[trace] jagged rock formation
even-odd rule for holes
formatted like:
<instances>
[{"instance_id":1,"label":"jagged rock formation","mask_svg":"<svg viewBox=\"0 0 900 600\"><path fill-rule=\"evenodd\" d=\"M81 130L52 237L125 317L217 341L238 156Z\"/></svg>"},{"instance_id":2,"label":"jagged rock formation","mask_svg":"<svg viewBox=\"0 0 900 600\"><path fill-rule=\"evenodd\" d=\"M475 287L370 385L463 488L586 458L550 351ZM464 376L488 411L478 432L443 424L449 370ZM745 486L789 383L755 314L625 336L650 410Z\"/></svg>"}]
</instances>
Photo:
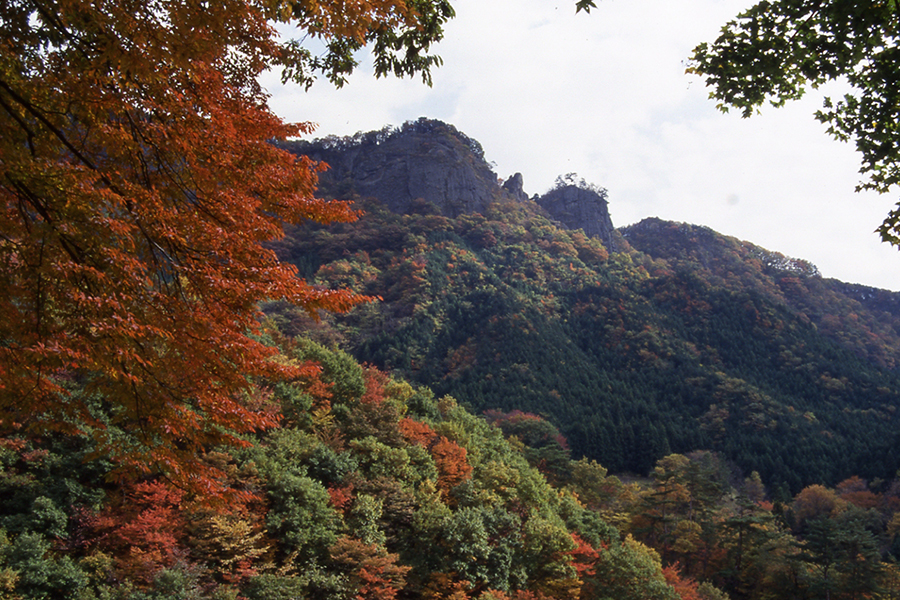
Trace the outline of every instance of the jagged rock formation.
<instances>
[{"instance_id":1,"label":"jagged rock formation","mask_svg":"<svg viewBox=\"0 0 900 600\"><path fill-rule=\"evenodd\" d=\"M327 138L306 144L298 143L288 146L291 150L327 163L331 168L319 178L322 190L332 195L354 194L378 199L392 212L404 214L422 210L422 203L433 205L437 212L453 218L465 213L484 212L489 204L499 199L503 194L496 175L485 161L480 144L458 131L451 125L423 118L406 124L399 129L389 128L348 138Z\"/></svg>"},{"instance_id":2,"label":"jagged rock formation","mask_svg":"<svg viewBox=\"0 0 900 600\"><path fill-rule=\"evenodd\" d=\"M583 229L586 235L600 239L608 249L615 250L615 230L608 209L606 190L592 185L571 183L564 185L560 185L537 199L537 203L554 219L570 229Z\"/></svg>"},{"instance_id":3,"label":"jagged rock formation","mask_svg":"<svg viewBox=\"0 0 900 600\"><path fill-rule=\"evenodd\" d=\"M503 190L513 199L523 202L528 200L528 196L524 191L524 182L522 174L517 172L508 179L502 186Z\"/></svg>"},{"instance_id":4,"label":"jagged rock formation","mask_svg":"<svg viewBox=\"0 0 900 600\"><path fill-rule=\"evenodd\" d=\"M333 136L311 142L288 142L283 144L291 151L328 164L330 169L320 176L320 192L325 196L339 197L358 196L376 198L392 212L406 214L428 210L453 218L469 213L484 213L491 203L499 201L529 202L521 173L515 173L500 186L497 176L485 160L481 145L452 126L440 121L422 118L398 128L387 127L381 130L343 138ZM610 250L615 250L617 237L607 209L606 189L574 180L574 174L559 178L556 188L535 200L549 217L568 229L583 229L586 235L599 238Z\"/></svg>"}]
</instances>

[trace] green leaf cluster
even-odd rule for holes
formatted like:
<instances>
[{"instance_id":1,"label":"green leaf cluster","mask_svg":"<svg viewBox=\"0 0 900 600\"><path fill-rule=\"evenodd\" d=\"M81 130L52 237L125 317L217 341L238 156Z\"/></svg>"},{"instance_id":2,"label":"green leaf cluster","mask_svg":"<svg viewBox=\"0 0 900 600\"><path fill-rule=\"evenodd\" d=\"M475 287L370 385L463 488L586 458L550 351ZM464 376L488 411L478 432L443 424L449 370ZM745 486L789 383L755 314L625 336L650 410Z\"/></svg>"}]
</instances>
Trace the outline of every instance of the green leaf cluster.
<instances>
[{"instance_id":1,"label":"green leaf cluster","mask_svg":"<svg viewBox=\"0 0 900 600\"><path fill-rule=\"evenodd\" d=\"M780 106L829 81L840 79L848 83L852 90L839 99L826 98L816 117L837 140L854 142L861 157L863 178L858 187L886 193L900 183L900 132L897 118L900 108L898 28L900 14L896 1L835 0L823 2L812 0L766 0L745 11L724 26L719 37L713 43L701 43L695 50L688 71L703 76L712 90L710 95L722 110L737 108L746 118L765 103ZM900 211L899 207L891 211L878 230L883 240L900 246Z\"/></svg>"}]
</instances>

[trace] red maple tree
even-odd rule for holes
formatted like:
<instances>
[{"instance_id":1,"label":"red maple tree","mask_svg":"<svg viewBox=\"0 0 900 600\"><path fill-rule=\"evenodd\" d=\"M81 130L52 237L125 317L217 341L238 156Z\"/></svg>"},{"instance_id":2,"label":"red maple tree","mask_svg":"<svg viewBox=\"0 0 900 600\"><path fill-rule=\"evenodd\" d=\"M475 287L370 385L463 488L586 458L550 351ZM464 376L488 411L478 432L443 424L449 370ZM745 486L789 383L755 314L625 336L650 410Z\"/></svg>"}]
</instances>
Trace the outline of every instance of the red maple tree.
<instances>
[{"instance_id":1,"label":"red maple tree","mask_svg":"<svg viewBox=\"0 0 900 600\"><path fill-rule=\"evenodd\" d=\"M425 53L453 12L446 0L375 0L363 2L136 0L6 2L0 10L0 397L0 432L61 430L93 433L101 455L112 457L130 474L161 472L180 485L207 491L216 485L195 459L200 449L217 444L242 444L237 434L272 426L272 414L251 408L243 401L259 378L290 378L302 373L294 364L272 360L276 351L260 342L260 301L282 299L310 311L343 311L366 299L348 292L319 289L298 278L295 267L280 262L265 243L281 236L284 223L349 221L357 217L348 204L314 198L319 165L281 150L270 141L309 134L312 124L287 124L271 112L257 78L265 69L283 67L285 76L308 84L316 71L340 84L355 64L351 53L369 43L374 48L377 75L424 73L439 60ZM326 55L315 58L299 44L279 40L274 22L290 23L327 44Z\"/></svg>"}]
</instances>

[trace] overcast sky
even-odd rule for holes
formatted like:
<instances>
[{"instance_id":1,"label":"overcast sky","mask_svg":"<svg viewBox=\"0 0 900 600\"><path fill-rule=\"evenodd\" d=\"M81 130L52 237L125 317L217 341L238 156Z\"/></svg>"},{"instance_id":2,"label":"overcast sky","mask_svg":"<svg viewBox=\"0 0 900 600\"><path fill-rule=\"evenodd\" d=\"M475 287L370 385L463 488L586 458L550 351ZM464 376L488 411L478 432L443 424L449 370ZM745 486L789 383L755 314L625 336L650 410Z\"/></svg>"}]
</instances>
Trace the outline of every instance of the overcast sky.
<instances>
[{"instance_id":1,"label":"overcast sky","mask_svg":"<svg viewBox=\"0 0 900 600\"><path fill-rule=\"evenodd\" d=\"M445 64L434 72L432 89L419 80L374 79L366 63L341 91L320 80L308 93L267 80L273 110L287 120L318 122L317 136L353 134L424 117L444 120L480 142L501 179L521 171L528 195L547 191L558 175L572 172L609 190L609 208L616 227L653 217L702 225L784 254L814 262L825 277L900 291L900 251L880 242L874 231L900 196L854 192L860 164L852 146L834 141L812 115L822 104L823 91L813 91L803 100L780 109L766 108L751 120L717 111L701 79L685 74L685 62L698 42L713 41L722 25L752 4L750 0L600 0L590 15L574 13L575 0L451 0L458 16L445 27L445 40L436 48Z\"/></svg>"}]
</instances>

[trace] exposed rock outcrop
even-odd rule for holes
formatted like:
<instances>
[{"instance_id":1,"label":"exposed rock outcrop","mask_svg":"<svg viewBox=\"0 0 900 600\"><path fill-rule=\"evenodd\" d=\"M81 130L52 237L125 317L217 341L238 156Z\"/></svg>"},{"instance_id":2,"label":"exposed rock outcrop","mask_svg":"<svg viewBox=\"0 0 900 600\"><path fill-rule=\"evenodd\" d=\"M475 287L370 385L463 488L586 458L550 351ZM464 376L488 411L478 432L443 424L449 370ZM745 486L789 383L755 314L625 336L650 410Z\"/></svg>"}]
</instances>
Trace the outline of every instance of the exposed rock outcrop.
<instances>
[{"instance_id":1,"label":"exposed rock outcrop","mask_svg":"<svg viewBox=\"0 0 900 600\"><path fill-rule=\"evenodd\" d=\"M489 204L502 197L503 193L496 175L485 161L481 145L449 125L436 120L420 119L397 129L389 128L348 138L328 138L311 143L294 145L291 149L327 163L331 168L320 176L321 188L332 195L351 193L378 199L392 212L408 213L425 203L433 205L443 215L453 218L465 213L484 212Z\"/></svg>"},{"instance_id":2,"label":"exposed rock outcrop","mask_svg":"<svg viewBox=\"0 0 900 600\"><path fill-rule=\"evenodd\" d=\"M398 128L390 127L349 137L329 137L311 142L287 142L282 145L294 152L328 164L330 169L320 175L320 191L324 196L347 197L353 194L377 199L392 212L407 214L429 210L453 218L469 213L484 213L492 203L500 201L529 202L521 173L515 173L500 186L497 176L485 160L481 145L452 126L439 121L422 118ZM611 251L616 249L618 236L613 227L607 207L606 190L574 179L574 173L558 179L556 188L535 200L550 217L568 229L583 229L586 235L599 238Z\"/></svg>"},{"instance_id":3,"label":"exposed rock outcrop","mask_svg":"<svg viewBox=\"0 0 900 600\"><path fill-rule=\"evenodd\" d=\"M615 240L617 236L610 217L605 189L583 184L577 185L573 183L558 186L537 199L537 203L554 219L570 229L583 229L586 235L600 239L609 250L616 250Z\"/></svg>"},{"instance_id":4,"label":"exposed rock outcrop","mask_svg":"<svg viewBox=\"0 0 900 600\"><path fill-rule=\"evenodd\" d=\"M513 199L524 202L529 199L523 188L524 184L522 174L517 172L508 179L502 186L503 190Z\"/></svg>"}]
</instances>

